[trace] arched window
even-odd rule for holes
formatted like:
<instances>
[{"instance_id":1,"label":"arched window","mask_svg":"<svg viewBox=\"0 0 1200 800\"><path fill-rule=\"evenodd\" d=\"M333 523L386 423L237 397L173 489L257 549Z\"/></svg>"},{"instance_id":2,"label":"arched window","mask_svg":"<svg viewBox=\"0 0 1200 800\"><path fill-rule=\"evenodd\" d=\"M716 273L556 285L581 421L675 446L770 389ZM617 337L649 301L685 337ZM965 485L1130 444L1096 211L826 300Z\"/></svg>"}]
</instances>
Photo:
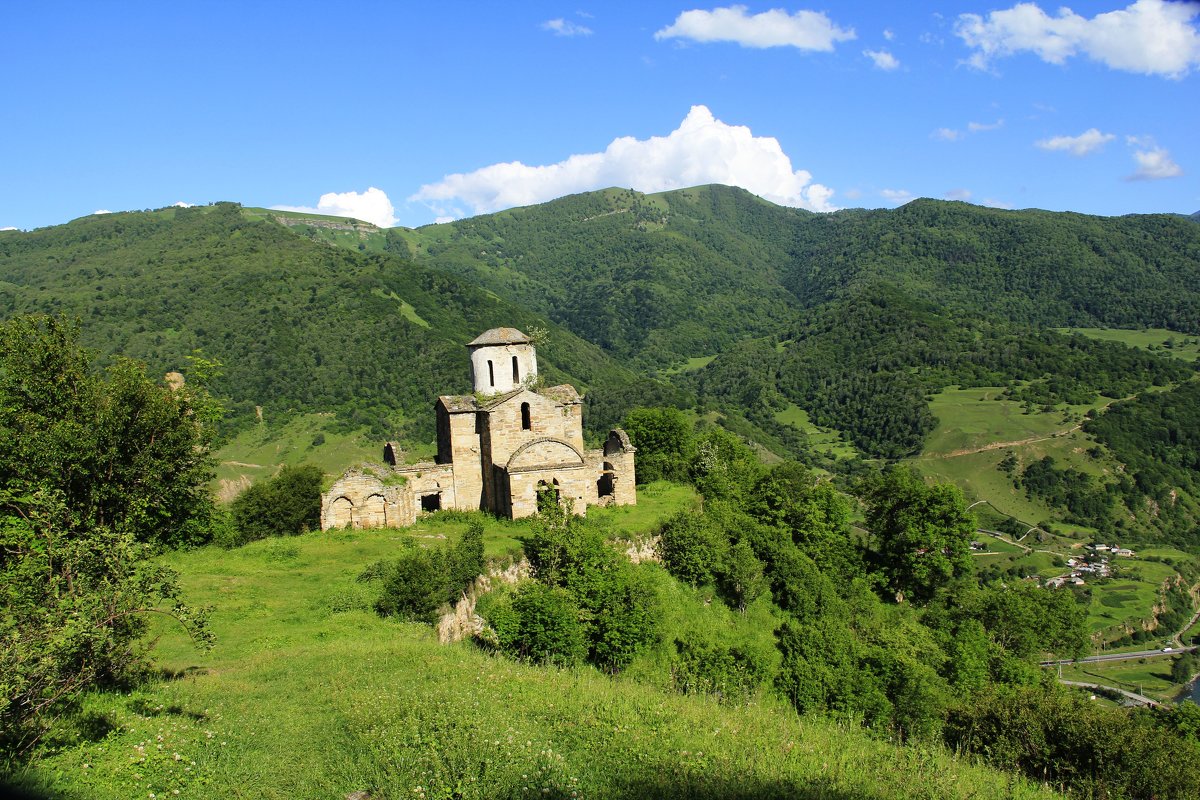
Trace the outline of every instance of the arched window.
<instances>
[{"instance_id":1,"label":"arched window","mask_svg":"<svg viewBox=\"0 0 1200 800\"><path fill-rule=\"evenodd\" d=\"M513 380L514 384L519 384L520 382L518 357L513 355L512 360L512 366Z\"/></svg>"},{"instance_id":2,"label":"arched window","mask_svg":"<svg viewBox=\"0 0 1200 800\"><path fill-rule=\"evenodd\" d=\"M494 366L492 361L488 359L489 382L489 386L494 387L495 385Z\"/></svg>"},{"instance_id":3,"label":"arched window","mask_svg":"<svg viewBox=\"0 0 1200 800\"><path fill-rule=\"evenodd\" d=\"M531 411L529 403L522 403L521 407L522 425L522 430L531 430Z\"/></svg>"}]
</instances>

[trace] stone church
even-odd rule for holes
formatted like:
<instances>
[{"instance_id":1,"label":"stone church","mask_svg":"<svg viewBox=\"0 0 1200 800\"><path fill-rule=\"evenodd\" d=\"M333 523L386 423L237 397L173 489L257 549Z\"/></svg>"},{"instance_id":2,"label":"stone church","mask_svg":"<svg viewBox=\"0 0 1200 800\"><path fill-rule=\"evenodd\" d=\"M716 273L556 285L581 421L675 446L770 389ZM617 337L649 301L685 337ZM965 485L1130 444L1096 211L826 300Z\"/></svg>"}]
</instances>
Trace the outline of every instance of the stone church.
<instances>
[{"instance_id":1,"label":"stone church","mask_svg":"<svg viewBox=\"0 0 1200 800\"><path fill-rule=\"evenodd\" d=\"M623 430L611 430L601 449L585 450L582 426L582 398L570 384L533 390L537 373L536 350L528 337L514 328L494 328L483 333L468 344L474 395L440 396L436 404L438 452L435 461L410 465L398 464L398 447L393 443L385 444L382 465L350 468L322 498L321 529L342 528L401 527L413 524L419 512L445 509L484 510L513 519L536 514L539 494L548 492L568 501L576 514L583 515L588 505L636 504L634 448Z\"/></svg>"}]
</instances>

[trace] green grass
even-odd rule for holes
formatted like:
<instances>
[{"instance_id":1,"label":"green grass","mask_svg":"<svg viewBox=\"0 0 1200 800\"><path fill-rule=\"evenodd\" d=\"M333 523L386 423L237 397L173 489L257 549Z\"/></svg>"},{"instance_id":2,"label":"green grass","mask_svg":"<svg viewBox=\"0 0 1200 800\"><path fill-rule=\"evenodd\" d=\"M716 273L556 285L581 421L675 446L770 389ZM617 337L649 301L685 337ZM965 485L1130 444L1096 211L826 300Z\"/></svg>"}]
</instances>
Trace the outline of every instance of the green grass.
<instances>
[{"instance_id":1,"label":"green grass","mask_svg":"<svg viewBox=\"0 0 1200 800\"><path fill-rule=\"evenodd\" d=\"M1059 468L1073 468L1102 479L1115 467L1108 458L1094 459L1086 452L1097 446L1093 439L1075 429L1086 410L1111 402L1106 397L1089 406L1065 406L1053 412L1023 413L1020 402L996 399L1002 390L998 387L979 387L968 389L951 387L933 397L930 406L940 422L929 436L922 454L909 461L928 477L958 485L970 502L987 499L998 512L1032 524L1055 517L1054 511L1038 500L1027 497L997 466L1010 451L1018 460L1018 468L1047 456L1053 457Z\"/></svg>"},{"instance_id":2,"label":"green grass","mask_svg":"<svg viewBox=\"0 0 1200 800\"><path fill-rule=\"evenodd\" d=\"M1099 328L1059 328L1060 333L1078 333L1089 338L1117 342L1136 348L1150 350L1171 357L1193 362L1200 358L1200 337L1158 328L1150 328L1142 330L1130 330ZM1174 340L1175 347L1165 347L1166 342Z\"/></svg>"},{"instance_id":3,"label":"green grass","mask_svg":"<svg viewBox=\"0 0 1200 800\"><path fill-rule=\"evenodd\" d=\"M131 693L98 693L85 698L81 740L59 740L17 777L28 788L56 798L341 798L360 790L378 798L607 797L783 798L1026 798L1055 796L1050 791L967 763L940 749L897 746L821 718L804 718L770 696L733 708L709 698L674 695L624 676L616 679L589 668L555 670L517 664L465 644L439 646L429 627L383 620L370 611L371 590L354 579L366 565L397 552L401 537L418 532L375 530L322 533L259 542L231 551L209 548L170 554L163 561L179 571L185 596L194 604L213 605L212 628L219 642L212 652L198 652L176 629L160 625L159 664L173 679L149 684ZM684 493L665 486L645 499L664 513L682 502ZM489 527L488 550L502 549L512 532ZM677 607L697 602L693 591L676 585ZM641 526L614 514L617 529Z\"/></svg>"},{"instance_id":4,"label":"green grass","mask_svg":"<svg viewBox=\"0 0 1200 800\"><path fill-rule=\"evenodd\" d=\"M786 408L775 413L775 418L778 422L790 425L802 431L807 435L810 449L820 452L827 452L835 458L851 458L858 454L857 449L837 430L821 427L812 422L807 411L794 404L789 404Z\"/></svg>"},{"instance_id":5,"label":"green grass","mask_svg":"<svg viewBox=\"0 0 1200 800\"><path fill-rule=\"evenodd\" d=\"M1143 621L1150 618L1152 609L1159 599L1159 589L1164 581L1175 576L1175 570L1166 564L1129 559L1116 559L1115 564L1131 577L1119 577L1093 583L1092 597L1088 609L1087 625L1092 632L1107 631L1114 635L1126 628L1139 629Z\"/></svg>"},{"instance_id":6,"label":"green grass","mask_svg":"<svg viewBox=\"0 0 1200 800\"><path fill-rule=\"evenodd\" d=\"M716 354L711 355L690 357L682 364L663 371L663 375L674 375L683 373L696 371L708 365L711 361L715 359Z\"/></svg>"},{"instance_id":7,"label":"green grass","mask_svg":"<svg viewBox=\"0 0 1200 800\"><path fill-rule=\"evenodd\" d=\"M1170 675L1173 661L1171 657L1163 656L1137 660L1083 664L1062 667L1062 679L1101 684L1132 691L1165 702L1171 700L1179 689L1179 685L1172 683Z\"/></svg>"},{"instance_id":8,"label":"green grass","mask_svg":"<svg viewBox=\"0 0 1200 800\"><path fill-rule=\"evenodd\" d=\"M281 426L261 424L244 431L216 451L217 469L212 489L219 498L226 501L254 481L273 476L280 466L313 463L326 473L326 481L331 482L349 466L363 460L382 461L382 442L373 442L360 433L339 433L329 430L334 420L332 415L313 413L296 417ZM313 445L318 433L324 437L324 443Z\"/></svg>"}]
</instances>

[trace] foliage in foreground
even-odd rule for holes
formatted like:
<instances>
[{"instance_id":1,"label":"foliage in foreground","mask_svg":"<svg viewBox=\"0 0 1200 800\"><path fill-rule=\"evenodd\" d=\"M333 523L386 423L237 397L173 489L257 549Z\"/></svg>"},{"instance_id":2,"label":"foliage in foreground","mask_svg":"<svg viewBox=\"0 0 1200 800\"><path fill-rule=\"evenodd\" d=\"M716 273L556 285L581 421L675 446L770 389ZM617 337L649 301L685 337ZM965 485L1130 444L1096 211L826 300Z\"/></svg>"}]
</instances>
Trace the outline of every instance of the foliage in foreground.
<instances>
[{"instance_id":1,"label":"foliage in foreground","mask_svg":"<svg viewBox=\"0 0 1200 800\"><path fill-rule=\"evenodd\" d=\"M209 476L210 425L217 411L201 387L167 387L146 379L142 365L122 361L101 375L91 371L87 354L78 347L78 328L63 319L36 316L11 319L0 328L0 502L0 748L21 753L30 747L90 688L131 680L145 667L147 614L165 612L205 643L204 617L182 604L175 574L149 560L154 545L189 543L206 538L211 508L205 485Z\"/></svg>"}]
</instances>

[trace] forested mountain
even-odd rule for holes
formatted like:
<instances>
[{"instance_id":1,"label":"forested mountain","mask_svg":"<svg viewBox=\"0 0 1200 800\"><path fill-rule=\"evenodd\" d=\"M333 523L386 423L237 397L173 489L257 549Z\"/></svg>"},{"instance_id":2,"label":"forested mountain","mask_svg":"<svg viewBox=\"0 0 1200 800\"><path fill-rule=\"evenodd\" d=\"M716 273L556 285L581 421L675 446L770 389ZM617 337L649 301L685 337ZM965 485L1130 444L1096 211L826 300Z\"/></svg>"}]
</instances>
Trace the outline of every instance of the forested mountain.
<instances>
[{"instance_id":1,"label":"forested mountain","mask_svg":"<svg viewBox=\"0 0 1200 800\"><path fill-rule=\"evenodd\" d=\"M251 420L258 404L272 417L291 410L336 411L349 425L370 425L378 434L393 433L402 416L411 420L409 433L432 438L430 406L438 394L469 390L463 344L488 327L512 325L527 329L548 324L536 314L456 278L390 254L361 254L300 238L273 221L248 219L234 203L207 207L92 216L28 233L0 232L0 316L36 311L80 317L85 341L105 359L118 355L144 360L156 371L184 369L195 349L222 362L224 374L213 387L230 402L234 422ZM584 387L611 388L607 396L636 395L637 376L597 348L556 327L540 357L548 381L571 380Z\"/></svg>"},{"instance_id":2,"label":"forested mountain","mask_svg":"<svg viewBox=\"0 0 1200 800\"><path fill-rule=\"evenodd\" d=\"M1153 326L1200 334L1200 228L1175 215L1104 218L1065 213L995 210L957 202L917 200L895 210L849 210L823 215L775 206L735 187L708 186L648 196L622 189L580 194L543 204L390 235L422 263L466 276L517 302L540 311L611 352L653 366L718 352L737 339L779 332L803 310L858 294L863 288L887 284L956 314L978 314L1035 326Z\"/></svg>"},{"instance_id":3,"label":"forested mountain","mask_svg":"<svg viewBox=\"0 0 1200 800\"><path fill-rule=\"evenodd\" d=\"M992 387L1030 412L1100 409L1147 389L1187 383L1195 366L1157 353L1056 332L1057 326L1153 327L1200 335L1200 227L1185 216L1162 215L1103 218L1036 211L1006 211L925 199L888 211L848 210L825 215L780 207L733 187L708 186L651 195L616 188L411 231L222 205L96 216L28 233L0 231L0 316L36 310L80 317L85 340L105 359L118 354L145 360L155 372L184 368L194 349L226 365L215 389L227 399L233 430L253 419L256 404L273 420L295 411L334 411L343 425L419 442L433 438L429 406L438 394L467 390L463 343L488 326L548 327L548 343L538 351L547 381L572 380L589 394L587 425L599 431L636 405L672 405L716 413L726 426L783 456L812 460L804 427L788 422L799 409L815 424L836 431L866 459L916 457L939 422L929 399L947 387ZM1074 496L1048 490L1038 500L1099 529L1130 515L1184 543L1195 538L1194 483L1145 467L1118 481L1127 465L1140 464L1141 429L1186 402L1170 392L1163 404L1141 405L1123 417L1121 430L1096 423L1087 431L1108 459ZM1012 487L1034 496L1047 482L1075 480L1059 467L1013 472ZM1166 441L1180 469L1193 470L1193 442ZM1143 511L1183 491L1177 513ZM1144 487L1156 475L1171 486Z\"/></svg>"}]
</instances>

